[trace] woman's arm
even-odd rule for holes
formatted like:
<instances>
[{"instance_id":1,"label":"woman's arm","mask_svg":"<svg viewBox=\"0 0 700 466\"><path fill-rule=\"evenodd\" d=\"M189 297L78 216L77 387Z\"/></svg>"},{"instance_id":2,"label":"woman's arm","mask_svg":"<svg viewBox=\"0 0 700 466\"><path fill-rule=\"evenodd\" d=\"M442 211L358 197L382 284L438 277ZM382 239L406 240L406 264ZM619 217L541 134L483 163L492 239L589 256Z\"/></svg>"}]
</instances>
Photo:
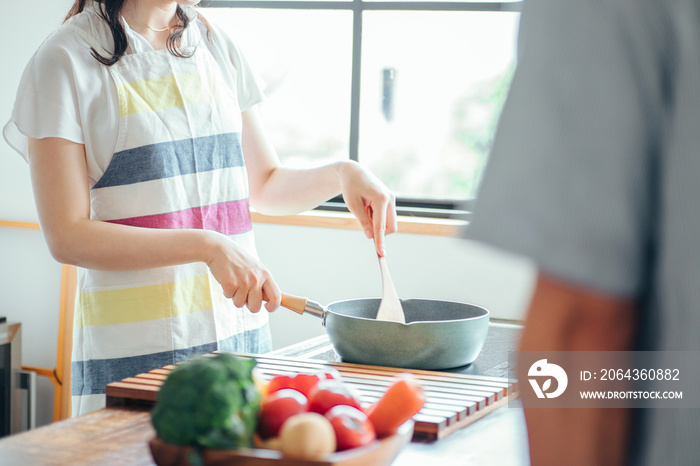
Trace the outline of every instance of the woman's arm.
<instances>
[{"instance_id":1,"label":"woman's arm","mask_svg":"<svg viewBox=\"0 0 700 466\"><path fill-rule=\"evenodd\" d=\"M213 231L188 229L179 230L142 228L115 224L90 219L90 201L86 159L83 145L59 138L47 138L39 140L29 139L29 162L32 181L41 227L52 255L60 262L87 268L112 271L127 271L197 262L204 262L208 264L214 276L222 285L225 295L233 298L238 308L247 303L251 311L259 311L263 290L270 300L266 306L268 310L274 310L279 304L279 289L267 270L257 261L226 236Z\"/></svg>"},{"instance_id":2,"label":"woman's arm","mask_svg":"<svg viewBox=\"0 0 700 466\"><path fill-rule=\"evenodd\" d=\"M344 161L307 169L294 169L282 167L275 151L267 137L257 108L254 107L243 113L243 148L250 185L250 199L253 206L262 213L270 215L289 215L311 209L341 193L349 209L358 219L368 238L374 238L377 252L383 255L384 243L384 235L395 232L397 228L394 196L378 178L354 161Z\"/></svg>"}]
</instances>

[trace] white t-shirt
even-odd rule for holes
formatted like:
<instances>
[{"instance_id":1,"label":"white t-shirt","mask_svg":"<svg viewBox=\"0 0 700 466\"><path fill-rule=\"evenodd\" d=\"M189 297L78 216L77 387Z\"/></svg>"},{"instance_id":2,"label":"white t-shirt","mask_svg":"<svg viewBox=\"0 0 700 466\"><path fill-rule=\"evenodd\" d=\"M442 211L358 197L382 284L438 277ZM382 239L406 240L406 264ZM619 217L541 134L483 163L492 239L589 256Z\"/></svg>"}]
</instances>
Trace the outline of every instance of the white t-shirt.
<instances>
[{"instance_id":1,"label":"white t-shirt","mask_svg":"<svg viewBox=\"0 0 700 466\"><path fill-rule=\"evenodd\" d=\"M75 16L60 27L47 38L30 60L22 76L11 118L2 131L6 141L27 160L28 137L36 139L58 137L85 145L89 180L91 187L99 180L111 161L116 143L119 114L119 105L116 87L107 67L92 57L91 47L83 37L91 36L106 44L114 44L109 29L96 12L94 2L85 7L91 14ZM210 22L211 40L206 39L206 26L196 18L186 29L182 39L182 47L193 45L208 48L221 70L226 83L238 97L242 112L263 100L263 84L247 63L245 58L226 33ZM137 53L153 50L149 42L142 36L131 29L126 21L122 21L130 45L126 53ZM107 51L97 50L104 56L111 56ZM191 28L198 28L202 34L195 34ZM199 37L205 38L198 43L192 43ZM194 9L187 12L194 19Z\"/></svg>"}]
</instances>

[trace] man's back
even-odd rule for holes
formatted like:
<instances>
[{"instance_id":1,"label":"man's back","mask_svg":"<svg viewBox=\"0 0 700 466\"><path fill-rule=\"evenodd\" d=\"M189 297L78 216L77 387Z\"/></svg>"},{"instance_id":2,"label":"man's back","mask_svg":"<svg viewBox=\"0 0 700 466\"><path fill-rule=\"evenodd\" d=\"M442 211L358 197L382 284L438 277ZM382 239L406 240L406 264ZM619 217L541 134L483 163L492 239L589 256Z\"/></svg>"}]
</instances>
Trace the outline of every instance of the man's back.
<instances>
[{"instance_id":1,"label":"man's back","mask_svg":"<svg viewBox=\"0 0 700 466\"><path fill-rule=\"evenodd\" d=\"M534 258L541 272L588 290L637 303L638 337L634 349L652 351L699 351L698 333L700 329L700 131L700 4L689 0L624 0L569 2L553 0L525 0L522 18L519 61L510 93L504 109L468 236ZM697 410L639 409L633 412L632 462L643 464L700 464L700 449L695 444L700 425L700 414Z\"/></svg>"}]
</instances>

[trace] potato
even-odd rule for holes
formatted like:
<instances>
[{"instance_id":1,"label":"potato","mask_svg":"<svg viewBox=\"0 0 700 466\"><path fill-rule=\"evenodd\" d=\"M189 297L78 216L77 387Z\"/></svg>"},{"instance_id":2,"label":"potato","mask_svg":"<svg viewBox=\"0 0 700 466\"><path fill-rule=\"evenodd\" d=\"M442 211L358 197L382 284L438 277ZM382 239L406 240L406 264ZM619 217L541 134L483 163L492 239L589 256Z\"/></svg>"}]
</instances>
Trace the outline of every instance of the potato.
<instances>
[{"instance_id":1,"label":"potato","mask_svg":"<svg viewBox=\"0 0 700 466\"><path fill-rule=\"evenodd\" d=\"M285 457L303 460L320 460L336 450L336 440L334 430L329 420L324 416L317 413L308 412L295 415L286 420L281 429L280 434L281 451Z\"/></svg>"}]
</instances>

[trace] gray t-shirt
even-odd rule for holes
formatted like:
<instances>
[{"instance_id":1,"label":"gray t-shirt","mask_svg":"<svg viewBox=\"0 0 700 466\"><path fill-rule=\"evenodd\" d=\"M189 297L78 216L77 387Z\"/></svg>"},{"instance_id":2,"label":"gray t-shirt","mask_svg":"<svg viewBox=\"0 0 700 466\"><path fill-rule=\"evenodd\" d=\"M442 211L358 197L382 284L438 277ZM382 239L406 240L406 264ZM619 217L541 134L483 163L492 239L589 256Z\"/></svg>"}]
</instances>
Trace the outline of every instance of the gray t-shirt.
<instances>
[{"instance_id":1,"label":"gray t-shirt","mask_svg":"<svg viewBox=\"0 0 700 466\"><path fill-rule=\"evenodd\" d=\"M474 219L465 236L531 257L542 271L587 288L638 301L641 325L638 350L699 351L700 345L700 2L689 0L525 0L521 18L518 64L477 201ZM635 409L634 464L700 464L700 411L695 409Z\"/></svg>"}]
</instances>

